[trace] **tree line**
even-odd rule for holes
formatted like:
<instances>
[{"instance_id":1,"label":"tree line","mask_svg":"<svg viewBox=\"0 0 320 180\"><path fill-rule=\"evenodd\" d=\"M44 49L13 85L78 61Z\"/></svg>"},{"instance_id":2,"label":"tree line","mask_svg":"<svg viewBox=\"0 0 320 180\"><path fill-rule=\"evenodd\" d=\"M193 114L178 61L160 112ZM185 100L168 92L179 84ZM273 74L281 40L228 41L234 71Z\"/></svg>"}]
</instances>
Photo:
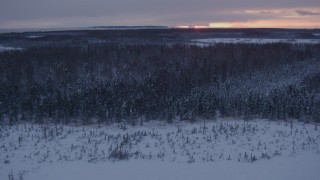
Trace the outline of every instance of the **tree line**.
<instances>
[{"instance_id":1,"label":"tree line","mask_svg":"<svg viewBox=\"0 0 320 180\"><path fill-rule=\"evenodd\" d=\"M253 44L217 44L213 46L202 47L185 44L141 44L95 43L83 42L76 45L69 43L63 43L58 46L31 47L21 51L9 51L0 53L0 116L1 120L7 119L11 122L24 121L33 121L40 122L44 120L67 123L74 122L90 123L94 122L105 123L126 121L133 124L155 119L165 120L171 122L174 118L193 121L203 118L212 118L218 115L250 118L255 117L277 119L298 118L319 121L320 113L320 69L315 68L320 64L320 44L294 44L278 43L257 45ZM294 76L299 81L291 81ZM306 72L297 76L301 71Z\"/></svg>"}]
</instances>

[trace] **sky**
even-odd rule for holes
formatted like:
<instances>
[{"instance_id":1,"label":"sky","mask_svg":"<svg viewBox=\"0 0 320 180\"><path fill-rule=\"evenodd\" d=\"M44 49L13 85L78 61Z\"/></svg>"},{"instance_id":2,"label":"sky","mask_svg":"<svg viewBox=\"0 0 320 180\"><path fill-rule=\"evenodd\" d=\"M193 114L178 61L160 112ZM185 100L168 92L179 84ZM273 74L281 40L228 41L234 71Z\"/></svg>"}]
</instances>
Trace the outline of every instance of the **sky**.
<instances>
[{"instance_id":1,"label":"sky","mask_svg":"<svg viewBox=\"0 0 320 180\"><path fill-rule=\"evenodd\" d=\"M204 27L223 28L253 28L258 27L273 28L277 27L282 28L320 28L320 0L0 0L0 28L4 29L17 28L56 28L79 27L102 26L117 26L146 25L164 25L172 27L193 27L200 28Z\"/></svg>"}]
</instances>

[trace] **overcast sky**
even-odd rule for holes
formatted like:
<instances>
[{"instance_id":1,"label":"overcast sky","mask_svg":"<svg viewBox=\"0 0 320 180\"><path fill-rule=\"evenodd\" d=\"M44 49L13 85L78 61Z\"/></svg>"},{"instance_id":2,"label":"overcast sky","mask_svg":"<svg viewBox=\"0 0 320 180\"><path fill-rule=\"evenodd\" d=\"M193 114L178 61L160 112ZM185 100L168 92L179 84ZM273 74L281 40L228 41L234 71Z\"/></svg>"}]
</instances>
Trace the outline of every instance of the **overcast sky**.
<instances>
[{"instance_id":1,"label":"overcast sky","mask_svg":"<svg viewBox=\"0 0 320 180\"><path fill-rule=\"evenodd\" d=\"M73 27L102 26L125 25L156 25L179 26L201 26L222 27L295 27L320 28L320 0L0 0L0 28L22 28Z\"/></svg>"}]
</instances>

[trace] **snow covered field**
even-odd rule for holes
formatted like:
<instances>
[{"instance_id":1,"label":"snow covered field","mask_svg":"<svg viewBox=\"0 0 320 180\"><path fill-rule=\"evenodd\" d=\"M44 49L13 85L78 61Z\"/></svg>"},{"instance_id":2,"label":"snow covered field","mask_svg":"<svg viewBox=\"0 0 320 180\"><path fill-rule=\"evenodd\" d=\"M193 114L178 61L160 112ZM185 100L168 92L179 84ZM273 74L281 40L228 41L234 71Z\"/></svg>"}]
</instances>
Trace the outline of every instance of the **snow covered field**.
<instances>
[{"instance_id":1,"label":"snow covered field","mask_svg":"<svg viewBox=\"0 0 320 180\"><path fill-rule=\"evenodd\" d=\"M26 179L30 180L57 179L147 179L274 179L302 179L315 180L320 177L318 169L320 165L320 131L318 126L314 124L307 124L295 121L291 122L260 120L253 120L249 121L230 119L221 119L217 120L207 120L200 123L177 122L170 124L163 122L154 121L134 126L122 124L115 124L108 126L91 125L87 126L65 125L46 125L22 124L10 126L4 125L0 126L0 179Z\"/></svg>"},{"instance_id":2,"label":"snow covered field","mask_svg":"<svg viewBox=\"0 0 320 180\"><path fill-rule=\"evenodd\" d=\"M235 43L248 44L262 44L279 43L306 44L318 44L320 43L320 39L277 39L257 38L210 38L208 39L196 39L192 40L192 44L202 46L211 45L219 43L232 43L237 44Z\"/></svg>"}]
</instances>

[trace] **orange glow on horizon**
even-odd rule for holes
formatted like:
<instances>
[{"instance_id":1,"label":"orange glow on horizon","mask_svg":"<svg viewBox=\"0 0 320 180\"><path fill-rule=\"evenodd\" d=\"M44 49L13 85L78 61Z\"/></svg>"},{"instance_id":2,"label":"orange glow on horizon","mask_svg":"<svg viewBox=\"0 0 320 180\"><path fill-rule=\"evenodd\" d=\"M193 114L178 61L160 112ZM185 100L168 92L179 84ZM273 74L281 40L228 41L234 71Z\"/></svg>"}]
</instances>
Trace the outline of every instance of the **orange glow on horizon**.
<instances>
[{"instance_id":1,"label":"orange glow on horizon","mask_svg":"<svg viewBox=\"0 0 320 180\"><path fill-rule=\"evenodd\" d=\"M245 21L237 21L231 22L233 21L227 22L229 21L221 22L209 22L209 27L214 28L320 28L320 8L307 8L282 8L260 9L256 9L240 10L233 12L231 10L230 14L235 13L234 15L241 15L245 14L252 17L260 15L261 19ZM272 16L272 19L268 18L266 16ZM263 18L264 15L266 18Z\"/></svg>"},{"instance_id":2,"label":"orange glow on horizon","mask_svg":"<svg viewBox=\"0 0 320 180\"><path fill-rule=\"evenodd\" d=\"M229 28L233 27L233 24L232 23L224 22L217 22L215 23L209 23L209 27L212 28Z\"/></svg>"},{"instance_id":3,"label":"orange glow on horizon","mask_svg":"<svg viewBox=\"0 0 320 180\"><path fill-rule=\"evenodd\" d=\"M195 29L199 29L210 28L210 26L196 25L194 27Z\"/></svg>"},{"instance_id":4,"label":"orange glow on horizon","mask_svg":"<svg viewBox=\"0 0 320 180\"><path fill-rule=\"evenodd\" d=\"M190 26L186 26L184 25L182 26L177 26L177 28L183 28L181 29L190 28Z\"/></svg>"},{"instance_id":5,"label":"orange glow on horizon","mask_svg":"<svg viewBox=\"0 0 320 180\"><path fill-rule=\"evenodd\" d=\"M316 17L311 17L307 18L301 17L299 18L292 18L272 19L266 19L258 20L246 21L230 22L226 21L222 22L209 22L207 26L205 25L182 26L178 26L178 28L193 28L197 29L208 28L320 28L320 20Z\"/></svg>"},{"instance_id":6,"label":"orange glow on horizon","mask_svg":"<svg viewBox=\"0 0 320 180\"><path fill-rule=\"evenodd\" d=\"M212 28L319 28L320 26L320 20L311 21L307 21L303 19L281 19L277 20L258 20L254 21L234 22L215 22L209 23L209 27Z\"/></svg>"}]
</instances>

